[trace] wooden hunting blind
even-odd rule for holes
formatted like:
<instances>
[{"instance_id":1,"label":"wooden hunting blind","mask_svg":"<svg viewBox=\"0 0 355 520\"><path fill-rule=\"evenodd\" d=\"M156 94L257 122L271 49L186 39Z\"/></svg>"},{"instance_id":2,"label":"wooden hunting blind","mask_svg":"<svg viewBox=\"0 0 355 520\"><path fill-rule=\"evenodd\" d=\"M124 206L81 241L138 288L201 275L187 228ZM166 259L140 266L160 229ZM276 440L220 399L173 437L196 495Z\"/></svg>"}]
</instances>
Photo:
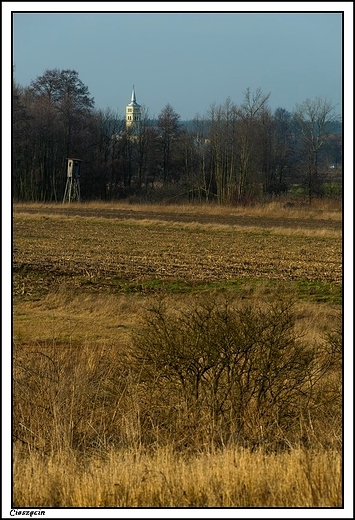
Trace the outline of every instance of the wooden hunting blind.
<instances>
[{"instance_id":1,"label":"wooden hunting blind","mask_svg":"<svg viewBox=\"0 0 355 520\"><path fill-rule=\"evenodd\" d=\"M81 164L82 160L73 158L67 158L67 178L65 190L63 199L63 203L68 202L76 201L80 202L80 186Z\"/></svg>"}]
</instances>

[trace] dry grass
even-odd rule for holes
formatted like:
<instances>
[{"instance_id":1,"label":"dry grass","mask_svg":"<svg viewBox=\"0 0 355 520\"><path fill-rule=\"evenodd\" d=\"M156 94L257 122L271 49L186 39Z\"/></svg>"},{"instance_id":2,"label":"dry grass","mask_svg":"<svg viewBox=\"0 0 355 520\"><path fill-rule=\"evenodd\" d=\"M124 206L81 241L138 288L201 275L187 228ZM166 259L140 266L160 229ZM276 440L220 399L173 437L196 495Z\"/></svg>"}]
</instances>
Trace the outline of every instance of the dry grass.
<instances>
[{"instance_id":1,"label":"dry grass","mask_svg":"<svg viewBox=\"0 0 355 520\"><path fill-rule=\"evenodd\" d=\"M133 295L91 294L93 293L83 294L60 287L56 293L49 293L41 299L34 301L18 301L14 309L14 339L16 343L27 342L46 342L50 344L54 342L93 343L104 344L122 340L137 323L137 317L140 311L140 304Z\"/></svg>"},{"instance_id":2,"label":"dry grass","mask_svg":"<svg viewBox=\"0 0 355 520\"><path fill-rule=\"evenodd\" d=\"M341 298L342 252L340 208L332 206L284 207L282 203L271 203L263 207L223 208L216 206L152 206L90 203L76 206L15 204L13 233L14 247L13 305L15 426L14 475L14 507L34 506L199 507L306 507L310 506L339 507L341 503L341 454L321 447L323 440L332 432L339 437L339 419L330 417L325 426L320 420L313 451L295 449L274 456L228 447L219 452L202 445L195 455L153 445L154 450L146 453L142 447L146 424L152 429L152 417L140 415L150 399L163 402L154 388L139 402L135 374L127 369L132 333L140 326L142 311L153 295L164 293L175 310L186 309L199 293L231 291L245 301L265 304L277 294L298 298L296 306L296 328L312 344L316 344L338 315ZM328 378L335 389L340 385L335 373Z\"/></svg>"},{"instance_id":3,"label":"dry grass","mask_svg":"<svg viewBox=\"0 0 355 520\"><path fill-rule=\"evenodd\" d=\"M256 233L260 231L260 225L240 225L233 223L219 223L211 222L203 223L192 220L188 222L180 221L177 219L161 220L162 217L160 212L160 219L146 218L134 218L124 217L124 225L131 227L137 226L145 228L150 228L154 227L162 229L165 228L176 230L186 230L212 232ZM309 227L293 226L292 228L285 226L279 225L277 226L263 227L263 233L285 235L312 236L319 236L339 238L339 226L335 229L330 229L326 227ZM89 223L91 221L104 224L107 217L93 216L84 216ZM16 214L17 219L29 217L27 213L19 211ZM31 218L40 220L44 216L39 213L31 213ZM51 219L62 220L64 215L57 214L51 215ZM77 222L79 215L68 218ZM113 216L113 220L119 220L119 219Z\"/></svg>"},{"instance_id":4,"label":"dry grass","mask_svg":"<svg viewBox=\"0 0 355 520\"><path fill-rule=\"evenodd\" d=\"M130 341L131 334L139 324L142 310L148 303L136 294L101 294L83 293L61 287L57 292L46 294L42 299L34 300L19 299L14 308L14 344L45 344L49 345L57 343L84 343L106 345L117 343L125 345ZM338 306L325 303L308 301L299 301L295 308L297 319L297 330L310 341L317 342L325 329L335 320L338 312ZM172 306L176 309L184 309L195 299L195 294L181 294L177 293L170 298ZM248 297L243 299L259 301L273 295L267 287L263 289L261 285L254 294L252 287L245 284L244 289L246 295L250 292Z\"/></svg>"},{"instance_id":5,"label":"dry grass","mask_svg":"<svg viewBox=\"0 0 355 520\"><path fill-rule=\"evenodd\" d=\"M168 204L164 203L158 204L129 203L124 201L107 203L99 202L74 203L70 204L72 211L77 211L81 212L84 205L88 210L99 211L113 211L120 210L135 213L149 212L151 214L162 213L176 215L183 213L191 216L196 215L227 216L247 216L281 218L289 217L294 219L305 218L340 221L342 218L342 203L338 200L330 199L314 200L311 206L307 201L294 201L286 197L279 200L258 204L234 207L235 206L221 206L217 204ZM29 209L33 211L37 209L40 211L47 210L51 211L58 206L57 204L39 203L16 203L14 208L16 212ZM68 205L62 206L68 209Z\"/></svg>"},{"instance_id":6,"label":"dry grass","mask_svg":"<svg viewBox=\"0 0 355 520\"><path fill-rule=\"evenodd\" d=\"M341 481L341 454L334 452L308 452L298 450L278 455L267 455L263 453L252 453L246 450L226 449L218 453L204 453L191 457L175 454L168 450L159 449L156 453L148 454L141 451L108 451L102 456L94 456L86 460L69 453L46 458L32 452L24 457L15 450L14 471L14 507L201 507L340 507L342 498Z\"/></svg>"}]
</instances>

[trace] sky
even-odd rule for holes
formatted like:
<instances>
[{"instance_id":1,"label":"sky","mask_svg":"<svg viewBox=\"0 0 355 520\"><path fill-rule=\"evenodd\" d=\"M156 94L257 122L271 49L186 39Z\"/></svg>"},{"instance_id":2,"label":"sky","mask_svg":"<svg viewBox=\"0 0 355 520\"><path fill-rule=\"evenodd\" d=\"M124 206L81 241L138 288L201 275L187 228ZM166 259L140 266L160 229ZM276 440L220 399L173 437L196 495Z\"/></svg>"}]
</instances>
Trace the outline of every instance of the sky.
<instances>
[{"instance_id":1,"label":"sky","mask_svg":"<svg viewBox=\"0 0 355 520\"><path fill-rule=\"evenodd\" d=\"M247 4L250 12L235 12L243 3L202 3L203 8L217 12L152 12L175 3L140 3L142 10L155 5L150 12L65 12L64 5L77 6L81 10L100 11L105 3L90 2L86 4L40 3L38 10L52 10L55 5L61 6L62 12L19 12L13 14L13 50L14 78L21 86L28 86L47 69L72 69L77 71L80 79L88 88L98 110L109 108L123 115L134 84L138 103L147 107L150 117L157 117L168 102L183 120L207 115L212 104L221 105L229 98L236 104L242 103L247 87L254 91L259 88L266 94L270 93L269 105L272 110L281 107L291 111L306 99L320 97L330 100L340 114L342 106L342 12L267 12L253 11L253 2ZM139 3L110 2L111 9L130 9L132 5L139 8ZM227 4L233 12L218 11L218 7ZM33 9L33 3L24 3L25 10ZM337 4L330 2L330 7L337 11ZM290 4L276 3L277 9ZM324 6L326 2L316 4L317 8ZM263 9L271 4L262 3Z\"/></svg>"}]
</instances>

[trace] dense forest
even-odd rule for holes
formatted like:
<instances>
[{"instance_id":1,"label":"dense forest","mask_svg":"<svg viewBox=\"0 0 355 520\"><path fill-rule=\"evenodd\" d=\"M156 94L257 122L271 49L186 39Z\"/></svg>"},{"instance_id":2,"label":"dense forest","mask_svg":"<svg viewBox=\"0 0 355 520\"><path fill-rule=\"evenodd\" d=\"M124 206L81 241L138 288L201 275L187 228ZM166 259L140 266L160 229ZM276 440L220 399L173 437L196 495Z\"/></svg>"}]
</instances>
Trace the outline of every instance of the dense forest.
<instances>
[{"instance_id":1,"label":"dense forest","mask_svg":"<svg viewBox=\"0 0 355 520\"><path fill-rule=\"evenodd\" d=\"M142 107L140 125L126 131L124 118L112 109L97 110L88 88L83 84L75 70L47 70L26 88L13 82L12 173L13 200L20 201L62 202L67 178L67 158L81 159L81 200L115 200L127 198L138 201L187 200L225 204L242 204L286 193L301 194L310 198L341 195L342 161L342 125L333 105L325 98L308 99L296 106L292 114L281 107L272 112L268 105L270 94L245 89L243 103L237 106L229 97L222 105L211 105L205 115L197 115L193 121L183 121L170 104L164 107L156 120L152 120L146 107Z\"/></svg>"}]
</instances>

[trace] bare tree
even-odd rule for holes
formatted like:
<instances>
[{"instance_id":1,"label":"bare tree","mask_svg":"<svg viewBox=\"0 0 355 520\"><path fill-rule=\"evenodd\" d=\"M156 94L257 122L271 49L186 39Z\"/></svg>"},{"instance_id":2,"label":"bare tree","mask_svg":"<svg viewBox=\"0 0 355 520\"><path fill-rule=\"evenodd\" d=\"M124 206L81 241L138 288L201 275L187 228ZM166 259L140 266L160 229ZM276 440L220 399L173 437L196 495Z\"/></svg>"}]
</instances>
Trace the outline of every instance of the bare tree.
<instances>
[{"instance_id":1,"label":"bare tree","mask_svg":"<svg viewBox=\"0 0 355 520\"><path fill-rule=\"evenodd\" d=\"M273 175L271 181L273 189L270 192L279 193L283 191L287 188L287 177L290 171L293 157L291 120L292 118L291 114L286 110L282 108L279 108L274 111L273 120L272 134L274 155L273 156Z\"/></svg>"},{"instance_id":2,"label":"bare tree","mask_svg":"<svg viewBox=\"0 0 355 520\"><path fill-rule=\"evenodd\" d=\"M79 78L78 73L74 70L64 70L55 69L51 70L46 70L44 74L31 83L31 87L36 97L40 97L45 96L56 108L61 115L61 119L65 127L66 135L66 152L68 157L72 153L73 143L73 134L81 118L89 114L94 105L94 100L90 96L88 89Z\"/></svg>"},{"instance_id":3,"label":"bare tree","mask_svg":"<svg viewBox=\"0 0 355 520\"><path fill-rule=\"evenodd\" d=\"M257 156L256 139L259 128L260 116L266 108L270 94L263 94L259 87L253 94L249 88L246 88L244 100L239 110L239 119L240 119L238 140L239 160L239 170L237 194L237 200L240 202L243 196L247 193L249 185L252 179L253 168L252 163Z\"/></svg>"},{"instance_id":4,"label":"bare tree","mask_svg":"<svg viewBox=\"0 0 355 520\"><path fill-rule=\"evenodd\" d=\"M172 175L173 157L174 145L180 133L179 124L180 116L175 111L171 105L167 104L158 117L158 128L160 132L160 146L162 157L162 166L163 182L165 183L169 180L171 180Z\"/></svg>"},{"instance_id":5,"label":"bare tree","mask_svg":"<svg viewBox=\"0 0 355 520\"><path fill-rule=\"evenodd\" d=\"M25 98L27 111L31 118L31 134L28 139L32 142L28 148L28 157L27 184L30 189L26 190L32 200L59 200L63 188L66 157L72 155L77 156L88 144L88 132L93 105L93 99L89 97L88 89L80 80L76 71L54 69L46 70L44 74L36 79L27 90Z\"/></svg>"},{"instance_id":6,"label":"bare tree","mask_svg":"<svg viewBox=\"0 0 355 520\"><path fill-rule=\"evenodd\" d=\"M91 118L91 124L88 139L90 147L85 156L87 164L85 178L84 193L89 197L99 197L105 200L115 197L117 186L119 181L118 176L117 160L121 152L122 148L121 138L124 128L124 122L121 116L109 108L102 110L94 111Z\"/></svg>"},{"instance_id":7,"label":"bare tree","mask_svg":"<svg viewBox=\"0 0 355 520\"><path fill-rule=\"evenodd\" d=\"M299 135L299 140L303 161L303 169L310 202L314 196L320 193L320 185L319 172L321 153L328 143L330 136L330 123L335 120L334 105L325 98L317 98L313 100L307 99L301 104L296 106L294 113L294 122L296 130Z\"/></svg>"},{"instance_id":8,"label":"bare tree","mask_svg":"<svg viewBox=\"0 0 355 520\"><path fill-rule=\"evenodd\" d=\"M24 97L24 89L19 86L16 82L13 82L12 115L12 169L13 173L12 182L14 199L21 200L31 199L32 190L28 182L28 172L30 169L31 143L31 133L30 129L31 117L28 107L25 102Z\"/></svg>"},{"instance_id":9,"label":"bare tree","mask_svg":"<svg viewBox=\"0 0 355 520\"><path fill-rule=\"evenodd\" d=\"M211 120L209 137L211 144L212 157L211 164L215 182L217 199L220 204L230 203L234 197L236 188L237 176L237 144L236 139L238 123L238 111L236 106L231 101L228 97L222 106L217 107L213 105L210 110L210 120Z\"/></svg>"},{"instance_id":10,"label":"bare tree","mask_svg":"<svg viewBox=\"0 0 355 520\"><path fill-rule=\"evenodd\" d=\"M210 122L197 114L192 122L194 126L192 143L195 151L195 159L196 163L194 172L192 172L190 176L192 180L194 192L197 191L198 200L201 201L203 199L207 202L209 201L212 195L213 181L213 174L210 166L211 154L210 140L207 136L209 131Z\"/></svg>"},{"instance_id":11,"label":"bare tree","mask_svg":"<svg viewBox=\"0 0 355 520\"><path fill-rule=\"evenodd\" d=\"M134 178L134 186L139 192L143 187L146 191L148 184L148 179L152 180L155 176L157 159L157 134L156 129L151 127L148 108L143 105L141 108L141 118L139 127L137 133L137 138L133 141L134 149L134 169L135 173Z\"/></svg>"}]
</instances>

